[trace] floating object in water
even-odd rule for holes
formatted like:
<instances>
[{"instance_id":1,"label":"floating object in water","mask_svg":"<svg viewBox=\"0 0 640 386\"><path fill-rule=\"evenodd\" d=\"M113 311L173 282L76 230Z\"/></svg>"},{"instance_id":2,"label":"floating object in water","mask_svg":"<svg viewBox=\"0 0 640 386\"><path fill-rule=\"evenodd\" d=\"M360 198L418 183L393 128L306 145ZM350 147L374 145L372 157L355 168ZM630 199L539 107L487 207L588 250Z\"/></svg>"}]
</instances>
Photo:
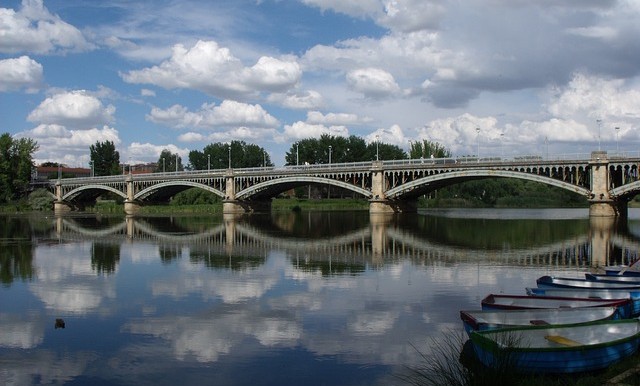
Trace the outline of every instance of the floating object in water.
<instances>
[{"instance_id":1,"label":"floating object in water","mask_svg":"<svg viewBox=\"0 0 640 386\"><path fill-rule=\"evenodd\" d=\"M55 321L55 329L62 328L64 329L65 327L65 321L63 319L59 318L58 317Z\"/></svg>"}]
</instances>

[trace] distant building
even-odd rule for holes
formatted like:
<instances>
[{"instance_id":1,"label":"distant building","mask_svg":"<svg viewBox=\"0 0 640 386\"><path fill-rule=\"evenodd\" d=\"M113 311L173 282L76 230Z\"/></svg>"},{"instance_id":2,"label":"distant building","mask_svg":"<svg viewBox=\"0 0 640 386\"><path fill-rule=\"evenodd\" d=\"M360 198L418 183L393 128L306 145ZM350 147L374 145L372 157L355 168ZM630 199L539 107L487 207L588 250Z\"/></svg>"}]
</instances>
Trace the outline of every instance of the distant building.
<instances>
[{"instance_id":1,"label":"distant building","mask_svg":"<svg viewBox=\"0 0 640 386\"><path fill-rule=\"evenodd\" d=\"M91 177L91 168L72 168L64 166L37 166L34 170L32 177L34 182L45 182L49 180L56 179L60 176L63 178L82 177Z\"/></svg>"}]
</instances>

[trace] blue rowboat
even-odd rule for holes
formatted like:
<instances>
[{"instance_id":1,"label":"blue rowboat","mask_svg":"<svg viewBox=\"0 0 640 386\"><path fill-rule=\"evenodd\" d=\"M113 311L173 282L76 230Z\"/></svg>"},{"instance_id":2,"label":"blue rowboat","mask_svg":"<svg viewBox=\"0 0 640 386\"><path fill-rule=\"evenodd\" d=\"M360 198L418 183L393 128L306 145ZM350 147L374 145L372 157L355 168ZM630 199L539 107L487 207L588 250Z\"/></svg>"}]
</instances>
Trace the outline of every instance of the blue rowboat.
<instances>
[{"instance_id":1,"label":"blue rowboat","mask_svg":"<svg viewBox=\"0 0 640 386\"><path fill-rule=\"evenodd\" d=\"M589 280L577 278L543 276L536 280L537 286L540 288L561 287L568 288L584 288L593 289L597 288L602 289L617 289L640 290L640 283L619 283Z\"/></svg>"},{"instance_id":2,"label":"blue rowboat","mask_svg":"<svg viewBox=\"0 0 640 386\"><path fill-rule=\"evenodd\" d=\"M626 283L630 285L640 285L640 276L624 276L626 275L615 276L603 274L599 274L585 273L585 279L589 281L609 282L614 283Z\"/></svg>"},{"instance_id":3,"label":"blue rowboat","mask_svg":"<svg viewBox=\"0 0 640 386\"><path fill-rule=\"evenodd\" d=\"M460 311L460 316L462 320L465 331L469 334L473 331L481 331L512 327L521 327L539 325L547 325L578 324L610 319L614 319L618 318L618 307L586 307L584 308L529 309L515 310L492 310Z\"/></svg>"},{"instance_id":4,"label":"blue rowboat","mask_svg":"<svg viewBox=\"0 0 640 386\"><path fill-rule=\"evenodd\" d=\"M618 311L621 318L627 318L631 317L632 305L630 298L616 299L602 299L580 298L565 297L513 295L494 294L490 294L481 301L482 310L506 310L529 309L558 308L600 307L618 307Z\"/></svg>"},{"instance_id":5,"label":"blue rowboat","mask_svg":"<svg viewBox=\"0 0 640 386\"><path fill-rule=\"evenodd\" d=\"M635 263L630 266L620 265L622 266L609 266L605 267L605 272L607 275L618 276L640 276L640 272L636 263Z\"/></svg>"},{"instance_id":6,"label":"blue rowboat","mask_svg":"<svg viewBox=\"0 0 640 386\"><path fill-rule=\"evenodd\" d=\"M532 296L540 296L563 297L580 298L603 299L630 299L631 303L630 310L630 317L635 317L640 316L640 290L601 289L585 288L572 288L551 287L547 288L526 288L527 295Z\"/></svg>"},{"instance_id":7,"label":"blue rowboat","mask_svg":"<svg viewBox=\"0 0 640 386\"><path fill-rule=\"evenodd\" d=\"M632 355L637 351L640 341L640 322L634 318L624 320L602 321L576 325L524 327L482 331L473 331L470 336L476 356L486 367L495 367L506 366L519 372L532 373L574 373L594 371L604 369L616 362Z\"/></svg>"}]
</instances>

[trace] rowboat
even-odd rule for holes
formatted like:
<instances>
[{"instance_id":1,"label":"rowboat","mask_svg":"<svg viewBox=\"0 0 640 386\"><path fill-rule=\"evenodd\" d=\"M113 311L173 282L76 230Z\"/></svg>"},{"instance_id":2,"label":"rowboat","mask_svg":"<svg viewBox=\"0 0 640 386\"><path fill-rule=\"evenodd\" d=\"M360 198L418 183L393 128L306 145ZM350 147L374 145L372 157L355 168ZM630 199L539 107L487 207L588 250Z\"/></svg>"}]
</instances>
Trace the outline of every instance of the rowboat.
<instances>
[{"instance_id":1,"label":"rowboat","mask_svg":"<svg viewBox=\"0 0 640 386\"><path fill-rule=\"evenodd\" d=\"M620 318L631 318L632 306L630 298L622 299L602 299L580 298L563 297L541 296L529 296L494 294L488 294L481 302L482 310L506 310L529 309L558 308L600 307L618 307Z\"/></svg>"},{"instance_id":2,"label":"rowboat","mask_svg":"<svg viewBox=\"0 0 640 386\"><path fill-rule=\"evenodd\" d=\"M635 268L633 269L629 266L607 266L609 267L605 267L605 273L606 275L617 276L636 276L636 277L640 276L640 271Z\"/></svg>"},{"instance_id":3,"label":"rowboat","mask_svg":"<svg viewBox=\"0 0 640 386\"><path fill-rule=\"evenodd\" d=\"M601 321L577 325L523 327L481 331L473 331L470 336L476 356L485 366L494 368L506 366L519 372L534 373L575 373L600 370L636 353L640 342L640 322L634 318L623 320Z\"/></svg>"},{"instance_id":4,"label":"rowboat","mask_svg":"<svg viewBox=\"0 0 640 386\"><path fill-rule=\"evenodd\" d=\"M609 282L616 283L626 283L632 285L640 285L640 276L627 276L623 275L617 276L603 274L599 274L585 273L585 279L591 281Z\"/></svg>"},{"instance_id":5,"label":"rowboat","mask_svg":"<svg viewBox=\"0 0 640 386\"><path fill-rule=\"evenodd\" d=\"M606 289L619 289L640 290L640 283L635 284L633 283L619 283L589 280L577 278L542 276L536 280L537 286L540 288L559 287L570 288L587 288L591 289L595 288Z\"/></svg>"},{"instance_id":6,"label":"rowboat","mask_svg":"<svg viewBox=\"0 0 640 386\"><path fill-rule=\"evenodd\" d=\"M500 310L459 311L466 332L491 330L501 328L541 325L578 324L610 319L614 319L618 318L618 307L590 307L586 308L567 308L545 309Z\"/></svg>"},{"instance_id":7,"label":"rowboat","mask_svg":"<svg viewBox=\"0 0 640 386\"><path fill-rule=\"evenodd\" d=\"M631 317L640 316L640 290L609 289L575 288L550 287L548 288L526 288L527 295L532 296L584 298L599 299L631 299L630 314Z\"/></svg>"},{"instance_id":8,"label":"rowboat","mask_svg":"<svg viewBox=\"0 0 640 386\"><path fill-rule=\"evenodd\" d=\"M636 276L640 276L640 269L639 271L640 265L639 266L640 260L636 260L635 262L630 265L626 265L612 266L605 267L605 273L608 275L615 275Z\"/></svg>"}]
</instances>

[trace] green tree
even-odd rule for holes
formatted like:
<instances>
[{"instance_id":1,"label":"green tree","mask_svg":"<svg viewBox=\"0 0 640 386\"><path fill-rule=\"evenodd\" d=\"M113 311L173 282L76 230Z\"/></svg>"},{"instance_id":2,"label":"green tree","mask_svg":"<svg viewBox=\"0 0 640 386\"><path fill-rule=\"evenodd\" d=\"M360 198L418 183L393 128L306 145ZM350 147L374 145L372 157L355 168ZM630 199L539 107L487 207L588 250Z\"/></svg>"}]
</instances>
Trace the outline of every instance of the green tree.
<instances>
[{"instance_id":1,"label":"green tree","mask_svg":"<svg viewBox=\"0 0 640 386\"><path fill-rule=\"evenodd\" d=\"M413 159L420 158L448 158L452 155L451 151L438 142L433 142L425 139L421 142L417 141L411 143L409 158Z\"/></svg>"},{"instance_id":2,"label":"green tree","mask_svg":"<svg viewBox=\"0 0 640 386\"><path fill-rule=\"evenodd\" d=\"M285 160L287 165L305 164L325 164L329 162L329 153L331 150L331 163L358 162L375 160L378 154L380 160L385 160L402 159L406 158L406 154L399 146L383 143L374 143L366 144L365 140L354 135L347 138L332 136L324 133L320 138L310 138L301 140L293 144L285 155Z\"/></svg>"},{"instance_id":3,"label":"green tree","mask_svg":"<svg viewBox=\"0 0 640 386\"><path fill-rule=\"evenodd\" d=\"M373 142L368 145L368 154L371 160L379 159L380 160L393 160L406 159L407 155L405 151L401 148L399 146L385 143L381 143L377 144Z\"/></svg>"},{"instance_id":4,"label":"green tree","mask_svg":"<svg viewBox=\"0 0 640 386\"><path fill-rule=\"evenodd\" d=\"M120 159L119 152L117 151L113 142L109 141L101 142L99 141L90 146L90 154L91 162L93 167L94 175L98 176L113 175L120 174Z\"/></svg>"},{"instance_id":5,"label":"green tree","mask_svg":"<svg viewBox=\"0 0 640 386\"><path fill-rule=\"evenodd\" d=\"M178 153L172 153L167 149L163 149L161 153L157 162L156 168L156 172L168 172L183 171L184 169L181 158Z\"/></svg>"},{"instance_id":6,"label":"green tree","mask_svg":"<svg viewBox=\"0 0 640 386\"><path fill-rule=\"evenodd\" d=\"M0 202L7 202L17 198L22 195L26 194L29 190L29 184L32 172L34 166L32 156L38 148L37 142L29 138L22 138L16 139L12 138L10 134L5 133L0 136Z\"/></svg>"},{"instance_id":7,"label":"green tree","mask_svg":"<svg viewBox=\"0 0 640 386\"><path fill-rule=\"evenodd\" d=\"M235 140L230 143L216 143L210 144L204 147L203 151L192 150L189 154L189 163L192 169L198 170L217 169L237 168L259 167L264 166L268 167L273 165L269 155L264 148L254 144L247 144L243 141L237 141Z\"/></svg>"}]
</instances>

